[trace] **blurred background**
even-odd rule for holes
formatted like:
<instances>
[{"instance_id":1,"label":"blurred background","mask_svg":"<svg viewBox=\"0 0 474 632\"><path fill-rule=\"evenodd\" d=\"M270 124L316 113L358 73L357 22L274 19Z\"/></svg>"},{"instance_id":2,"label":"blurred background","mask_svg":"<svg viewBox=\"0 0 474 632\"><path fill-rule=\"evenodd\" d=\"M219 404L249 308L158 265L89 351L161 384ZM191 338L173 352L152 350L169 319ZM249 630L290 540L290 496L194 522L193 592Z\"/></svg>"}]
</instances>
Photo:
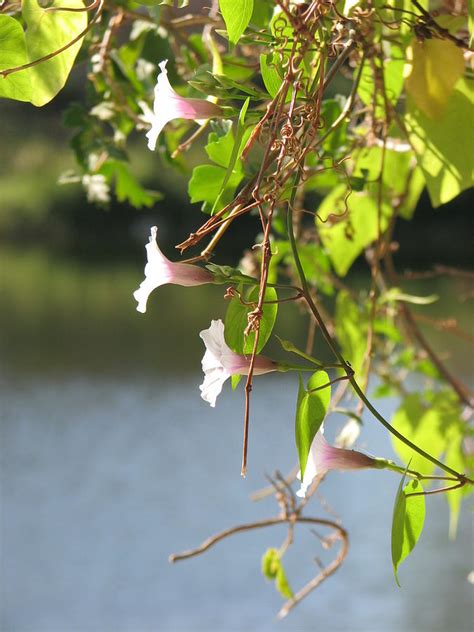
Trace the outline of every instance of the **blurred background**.
<instances>
[{"instance_id":1,"label":"blurred background","mask_svg":"<svg viewBox=\"0 0 474 632\"><path fill-rule=\"evenodd\" d=\"M1 575L0 629L4 632L145 632L255 630L389 632L467 631L472 625L472 586L466 579L472 568L472 521L466 510L461 517L456 543L448 540L448 506L441 496L429 499L424 533L416 550L400 569L402 589L396 587L391 570L390 533L392 506L399 479L390 473L330 474L320 490L351 534L351 549L343 567L281 623L275 620L282 599L260 574L260 559L268 546L279 546L284 534L280 528L234 536L200 557L170 566L168 554L195 546L212 533L236 524L276 515L278 508L270 498L255 505L248 494L265 484L265 473L290 471L296 461L293 432L297 376L274 375L258 378L253 391L248 478L240 479L243 391L226 388L214 411L200 399L202 343L197 333L226 312L222 287L184 288L165 286L152 294L147 315L137 314L132 294L143 278L144 249L150 225L159 224L162 249L174 259L173 246L201 223L199 205L189 206L184 183L145 148L145 138L137 136L130 148L132 171L145 185L163 192L164 200L141 212L114 201L107 210L89 205L79 185L58 185L58 178L75 164L60 111L78 94L82 80L79 72L52 105L38 110L26 104L0 102L0 221ZM395 258L400 269L425 269L437 264L469 266L472 196L469 192L434 212L424 194L412 223L401 223L396 234L402 245ZM437 317L454 317L469 331L469 286L458 280L429 279L406 287L442 297L424 313ZM317 573L316 557L327 563L333 558L309 530L301 529L284 565L294 590ZM462 341L427 328L429 339L446 353L447 365L472 384L473 365ZM359 447L383 457L394 457L386 432L367 416ZM252 243L258 225L249 217L221 244L236 264L243 249ZM275 331L284 337L300 330L298 343L303 340L306 325L296 310L288 306ZM333 415L327 428L330 439L342 427L343 419ZM327 518L326 509L315 498L307 513ZM382 399L380 409L390 417L398 402ZM364 282L364 270L355 266L355 283Z\"/></svg>"}]
</instances>

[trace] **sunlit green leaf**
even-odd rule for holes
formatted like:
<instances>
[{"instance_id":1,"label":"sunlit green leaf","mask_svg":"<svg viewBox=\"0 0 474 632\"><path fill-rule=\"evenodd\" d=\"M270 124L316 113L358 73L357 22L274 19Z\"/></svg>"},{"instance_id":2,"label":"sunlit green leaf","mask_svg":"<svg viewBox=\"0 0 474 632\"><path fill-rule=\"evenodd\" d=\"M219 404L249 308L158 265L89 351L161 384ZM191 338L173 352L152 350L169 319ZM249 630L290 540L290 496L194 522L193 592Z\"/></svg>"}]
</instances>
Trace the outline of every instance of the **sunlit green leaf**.
<instances>
[{"instance_id":1,"label":"sunlit green leaf","mask_svg":"<svg viewBox=\"0 0 474 632\"><path fill-rule=\"evenodd\" d=\"M251 128L248 128L246 135L245 124L245 118L249 103L249 98L247 98L242 107L238 118L235 139L232 135L233 144L231 152L226 165L226 173L221 188L213 206L212 213L218 209L220 205L220 201L234 173L242 172L242 164L240 160L240 157L243 147L251 132Z\"/></svg>"},{"instance_id":2,"label":"sunlit green leaf","mask_svg":"<svg viewBox=\"0 0 474 632\"><path fill-rule=\"evenodd\" d=\"M248 314L253 311L258 300L259 287L253 287L245 297L245 302L253 304L247 305L242 304L238 297L233 297L229 303L226 313L225 322L225 339L230 348L235 352L241 354L252 354L255 337L255 332L251 332L246 337L244 333L248 325ZM257 349L257 353L260 353L270 336L275 323L278 310L278 303L264 303L262 317L260 321L260 331ZM267 287L265 295L265 301L275 301L278 299L276 289Z\"/></svg>"},{"instance_id":3,"label":"sunlit green leaf","mask_svg":"<svg viewBox=\"0 0 474 632\"><path fill-rule=\"evenodd\" d=\"M234 138L231 124L224 135L219 135L215 132L210 132L207 145L205 146L205 150L209 158L218 165L225 168L229 165L230 160L234 146Z\"/></svg>"},{"instance_id":4,"label":"sunlit green leaf","mask_svg":"<svg viewBox=\"0 0 474 632\"><path fill-rule=\"evenodd\" d=\"M474 123L473 92L469 84L465 79L461 79L456 85L447 103L443 116L435 120L430 119L416 104L411 97L407 98L407 113L405 119L410 141L417 155L418 164L422 169L433 206L437 207L447 202L472 185L473 181L474 153L472 149L471 131Z\"/></svg>"},{"instance_id":5,"label":"sunlit green leaf","mask_svg":"<svg viewBox=\"0 0 474 632\"><path fill-rule=\"evenodd\" d=\"M356 302L352 300L348 293L344 291L340 291L337 298L336 305L335 319L336 335L344 356L345 360L349 362L356 375L360 372L362 365L366 348L367 318Z\"/></svg>"},{"instance_id":6,"label":"sunlit green leaf","mask_svg":"<svg viewBox=\"0 0 474 632\"><path fill-rule=\"evenodd\" d=\"M279 592L283 597L287 599L291 599L294 595L292 590L287 579L285 571L280 559L280 566L277 573L275 581L275 586Z\"/></svg>"},{"instance_id":7,"label":"sunlit green leaf","mask_svg":"<svg viewBox=\"0 0 474 632\"><path fill-rule=\"evenodd\" d=\"M374 58L367 60L362 71L358 91L359 96L365 104L371 106L375 103L375 113L378 118L384 118L386 114L385 97L393 106L398 102L403 86L403 78L405 62L405 55L399 46L391 46L390 51L392 58L385 61L382 68L380 59ZM374 101L374 90L376 93Z\"/></svg>"},{"instance_id":8,"label":"sunlit green leaf","mask_svg":"<svg viewBox=\"0 0 474 632\"><path fill-rule=\"evenodd\" d=\"M263 556L261 566L263 575L270 581L275 581L275 586L276 588L284 598L289 599L293 597L293 592L290 587L281 560L280 552L274 548L269 548Z\"/></svg>"},{"instance_id":9,"label":"sunlit green leaf","mask_svg":"<svg viewBox=\"0 0 474 632\"><path fill-rule=\"evenodd\" d=\"M19 22L12 17L5 15L0 15L0 70L4 70L24 65L29 62L23 30ZM5 97L21 101L31 101L31 85L30 76L28 71L22 71L13 73L5 78L0 77L0 97Z\"/></svg>"},{"instance_id":10,"label":"sunlit green leaf","mask_svg":"<svg viewBox=\"0 0 474 632\"><path fill-rule=\"evenodd\" d=\"M232 388L234 391L237 387L242 377L242 375L240 374L235 374L231 376L231 382Z\"/></svg>"},{"instance_id":11,"label":"sunlit green leaf","mask_svg":"<svg viewBox=\"0 0 474 632\"><path fill-rule=\"evenodd\" d=\"M444 113L447 103L456 83L463 76L464 66L463 51L448 39L427 39L420 42L415 40L407 52L410 60L407 65L408 73L406 84L407 91L418 108L428 117L432 119L439 119Z\"/></svg>"},{"instance_id":12,"label":"sunlit green leaf","mask_svg":"<svg viewBox=\"0 0 474 632\"><path fill-rule=\"evenodd\" d=\"M248 25L252 16L254 0L219 0L219 4L226 26L230 43L235 45L238 41Z\"/></svg>"},{"instance_id":13,"label":"sunlit green leaf","mask_svg":"<svg viewBox=\"0 0 474 632\"><path fill-rule=\"evenodd\" d=\"M261 564L262 574L269 580L275 580L280 564L280 558L278 550L274 548L269 548L265 553L262 558Z\"/></svg>"},{"instance_id":14,"label":"sunlit green leaf","mask_svg":"<svg viewBox=\"0 0 474 632\"><path fill-rule=\"evenodd\" d=\"M325 417L331 396L331 388L329 385L329 377L326 372L321 370L314 373L309 380L306 389L300 374L297 404L295 430L295 438L299 459L301 474L301 478L303 478L311 445L313 440Z\"/></svg>"},{"instance_id":15,"label":"sunlit green leaf","mask_svg":"<svg viewBox=\"0 0 474 632\"><path fill-rule=\"evenodd\" d=\"M462 428L454 430L450 436L445 457L446 464L453 469L468 476L472 477L472 473L468 465L468 460L465 455L463 449L463 437ZM455 539L457 530L460 511L463 498L468 494L472 493L472 486L468 485L446 493L445 497L449 505L450 510L449 533L450 539Z\"/></svg>"},{"instance_id":16,"label":"sunlit green leaf","mask_svg":"<svg viewBox=\"0 0 474 632\"><path fill-rule=\"evenodd\" d=\"M347 197L347 189L346 185L340 185L325 198L317 210L317 215L324 223L316 220L321 239L335 269L339 275L344 276L357 257L377 238L379 223L377 201L366 192L354 192ZM380 225L381 231L385 230L391 210L387 204L383 204L380 210Z\"/></svg>"},{"instance_id":17,"label":"sunlit green leaf","mask_svg":"<svg viewBox=\"0 0 474 632\"><path fill-rule=\"evenodd\" d=\"M210 211L215 201L219 195L226 177L226 169L215 165L199 165L193 169L193 173L188 185L188 192L192 203L201 201L206 202L211 206ZM221 197L221 204L224 205L232 199L233 192L243 177L241 172L234 172L228 180L226 190Z\"/></svg>"},{"instance_id":18,"label":"sunlit green leaf","mask_svg":"<svg viewBox=\"0 0 474 632\"><path fill-rule=\"evenodd\" d=\"M88 11L72 11L50 10L53 8L60 9L64 7L80 9L85 7L82 0L57 0L47 9L42 9L36 0L22 0L22 15L26 25L25 38L29 61L39 59L67 45L86 28ZM82 43L82 39L47 61L39 63L28 70L31 83L31 102L37 106L42 106L49 102L63 87L71 70Z\"/></svg>"},{"instance_id":19,"label":"sunlit green leaf","mask_svg":"<svg viewBox=\"0 0 474 632\"><path fill-rule=\"evenodd\" d=\"M418 392L407 396L400 407L392 418L392 426L402 434L435 458L439 458L448 446L449 436L459 428L460 420L459 404L450 391L443 391L434 395L429 402L424 401ZM406 463L411 462L411 469L426 474L433 473L434 465L395 437L392 436L392 442L396 453Z\"/></svg>"},{"instance_id":20,"label":"sunlit green leaf","mask_svg":"<svg viewBox=\"0 0 474 632\"><path fill-rule=\"evenodd\" d=\"M399 587L398 567L403 560L411 553L418 541L423 529L425 514L425 498L423 494L412 496L408 494L423 492L422 484L417 480L412 480L404 487L406 475L404 475L401 480L396 496L393 513L391 544L392 560L395 578Z\"/></svg>"},{"instance_id":21,"label":"sunlit green leaf","mask_svg":"<svg viewBox=\"0 0 474 632\"><path fill-rule=\"evenodd\" d=\"M282 78L277 68L277 56L274 56L272 53L260 55L260 68L263 81L267 90L271 97L275 97L281 86L282 82Z\"/></svg>"}]
</instances>

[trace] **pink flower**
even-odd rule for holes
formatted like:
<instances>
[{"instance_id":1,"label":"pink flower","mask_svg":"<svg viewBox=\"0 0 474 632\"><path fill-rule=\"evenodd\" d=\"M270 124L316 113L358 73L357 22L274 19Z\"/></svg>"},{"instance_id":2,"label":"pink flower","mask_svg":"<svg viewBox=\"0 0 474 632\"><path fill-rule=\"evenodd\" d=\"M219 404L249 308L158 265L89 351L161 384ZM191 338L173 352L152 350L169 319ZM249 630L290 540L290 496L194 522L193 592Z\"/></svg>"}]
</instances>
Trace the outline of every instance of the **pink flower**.
<instances>
[{"instance_id":1,"label":"pink flower","mask_svg":"<svg viewBox=\"0 0 474 632\"><path fill-rule=\"evenodd\" d=\"M233 375L248 375L251 356L240 355L233 352L225 342L223 321L219 320L211 320L211 325L209 329L201 331L199 335L205 343L206 351L202 360L202 367L204 374L204 383L200 386L201 397L213 407L215 407L217 397L221 392L224 382ZM256 356L254 366L254 374L258 375L277 370L279 364L263 356Z\"/></svg>"},{"instance_id":2,"label":"pink flower","mask_svg":"<svg viewBox=\"0 0 474 632\"><path fill-rule=\"evenodd\" d=\"M166 68L167 60L163 60L159 65L161 71L158 75L154 93L153 113L148 106L141 104L145 114L145 119L151 124L151 128L146 135L148 139L148 147L151 151L155 149L158 137L165 125L170 121L177 118L192 119L196 120L222 116L222 109L217 105L206 100L202 99L184 98L176 93L169 82Z\"/></svg>"},{"instance_id":3,"label":"pink flower","mask_svg":"<svg viewBox=\"0 0 474 632\"><path fill-rule=\"evenodd\" d=\"M164 284L170 283L183 286L193 286L213 282L213 275L207 270L196 265L172 262L164 256L158 246L156 239L157 231L157 226L151 227L151 234L149 242L146 246L147 254L147 263L145 267L145 278L133 295L138 302L137 311L145 313L147 301L150 294L154 289Z\"/></svg>"},{"instance_id":4,"label":"pink flower","mask_svg":"<svg viewBox=\"0 0 474 632\"><path fill-rule=\"evenodd\" d=\"M314 478L318 475L324 474L332 469L344 470L359 469L377 467L377 463L375 459L357 451L333 447L324 439L324 428L322 425L320 429L316 434L313 440L308 457L303 479L301 481L301 472L298 473L297 477L301 482L301 488L296 492L298 497L305 497L306 493Z\"/></svg>"}]
</instances>

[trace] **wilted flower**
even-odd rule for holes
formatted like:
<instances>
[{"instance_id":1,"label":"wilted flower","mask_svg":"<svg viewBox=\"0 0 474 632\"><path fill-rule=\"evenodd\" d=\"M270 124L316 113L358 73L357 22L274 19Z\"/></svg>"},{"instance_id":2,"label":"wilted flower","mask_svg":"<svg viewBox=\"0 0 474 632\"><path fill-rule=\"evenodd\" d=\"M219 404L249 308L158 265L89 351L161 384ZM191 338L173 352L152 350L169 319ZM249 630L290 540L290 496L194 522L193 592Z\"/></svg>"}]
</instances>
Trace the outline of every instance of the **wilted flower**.
<instances>
[{"instance_id":1,"label":"wilted flower","mask_svg":"<svg viewBox=\"0 0 474 632\"><path fill-rule=\"evenodd\" d=\"M168 283L184 286L194 286L209 283L213 281L213 275L207 270L198 266L188 264L172 262L164 256L158 246L156 239L157 231L157 226L151 227L151 234L149 242L146 246L147 254L147 263L145 267L145 279L140 285L133 295L138 302L137 311L145 313L147 301L150 294L155 288Z\"/></svg>"},{"instance_id":2,"label":"wilted flower","mask_svg":"<svg viewBox=\"0 0 474 632\"><path fill-rule=\"evenodd\" d=\"M303 478L301 481L301 471L297 476L301 483L301 488L296 492L299 497L305 497L307 490L316 476L323 474L332 469L344 470L359 469L374 467L378 467L377 460L362 453L357 451L333 447L324 439L324 429L323 425L316 434L312 442Z\"/></svg>"},{"instance_id":3,"label":"wilted flower","mask_svg":"<svg viewBox=\"0 0 474 632\"><path fill-rule=\"evenodd\" d=\"M170 121L177 118L200 120L201 118L205 120L213 117L222 116L222 110L219 106L204 99L185 98L176 93L169 82L166 68L167 60L163 60L159 65L161 71L158 75L154 93L154 99L153 112L146 105L141 104L146 120L151 124L151 128L146 135L148 139L148 147L151 151L155 149L158 137L164 126Z\"/></svg>"},{"instance_id":4,"label":"wilted flower","mask_svg":"<svg viewBox=\"0 0 474 632\"><path fill-rule=\"evenodd\" d=\"M214 408L216 400L222 389L224 382L233 375L248 375L251 357L234 353L225 342L223 321L219 320L212 320L210 328L200 332L200 336L205 343L206 351L202 360L202 366L204 373L204 383L200 386L201 397ZM278 363L265 357L256 355L253 374L258 375L278 370Z\"/></svg>"}]
</instances>

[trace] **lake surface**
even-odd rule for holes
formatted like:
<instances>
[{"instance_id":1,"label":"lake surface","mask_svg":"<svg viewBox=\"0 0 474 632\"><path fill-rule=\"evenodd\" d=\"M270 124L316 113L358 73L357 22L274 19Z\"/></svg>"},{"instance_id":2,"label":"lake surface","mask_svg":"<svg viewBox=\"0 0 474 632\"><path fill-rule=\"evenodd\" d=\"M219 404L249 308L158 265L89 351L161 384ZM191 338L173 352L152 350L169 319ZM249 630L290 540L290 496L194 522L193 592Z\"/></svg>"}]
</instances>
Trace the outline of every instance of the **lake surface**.
<instances>
[{"instance_id":1,"label":"lake surface","mask_svg":"<svg viewBox=\"0 0 474 632\"><path fill-rule=\"evenodd\" d=\"M237 535L196 558L170 566L168 555L197 545L210 534L233 525L276 515L279 510L272 499L252 504L248 494L266 484L264 472L289 471L296 461L293 432L297 375L269 375L256 379L252 398L249 473L244 481L240 476L244 390L226 387L214 410L200 399L202 344L197 334L223 313L222 288L161 288L154 293L147 315L137 314L131 294L142 278L142 266L86 264L46 256L42 251L0 251L1 532L1 588L0 629L4 632L222 632L231 631L412 632L471 631L473 586L465 579L473 567L471 515L463 511L456 543L448 540L448 513L445 499L435 496L427 502L427 521L419 546L400 568L401 590L394 584L390 553L391 514L399 477L388 472L330 473L320 490L350 532L351 546L346 563L282 622L275 621L282 599L260 573L260 558L268 546L280 546L285 530L276 528ZM284 560L290 584L296 589L317 573L316 556L328 563L331 558L308 528L296 530L296 543ZM367 415L359 446L378 456L393 457L390 441L381 427ZM472 380L472 365L459 346L451 364ZM328 518L325 508L314 498L306 514ZM332 415L328 423L329 436L342 425L342 419ZM390 416L397 402L382 399L380 409ZM464 306L459 307L460 322L467 318Z\"/></svg>"}]
</instances>

